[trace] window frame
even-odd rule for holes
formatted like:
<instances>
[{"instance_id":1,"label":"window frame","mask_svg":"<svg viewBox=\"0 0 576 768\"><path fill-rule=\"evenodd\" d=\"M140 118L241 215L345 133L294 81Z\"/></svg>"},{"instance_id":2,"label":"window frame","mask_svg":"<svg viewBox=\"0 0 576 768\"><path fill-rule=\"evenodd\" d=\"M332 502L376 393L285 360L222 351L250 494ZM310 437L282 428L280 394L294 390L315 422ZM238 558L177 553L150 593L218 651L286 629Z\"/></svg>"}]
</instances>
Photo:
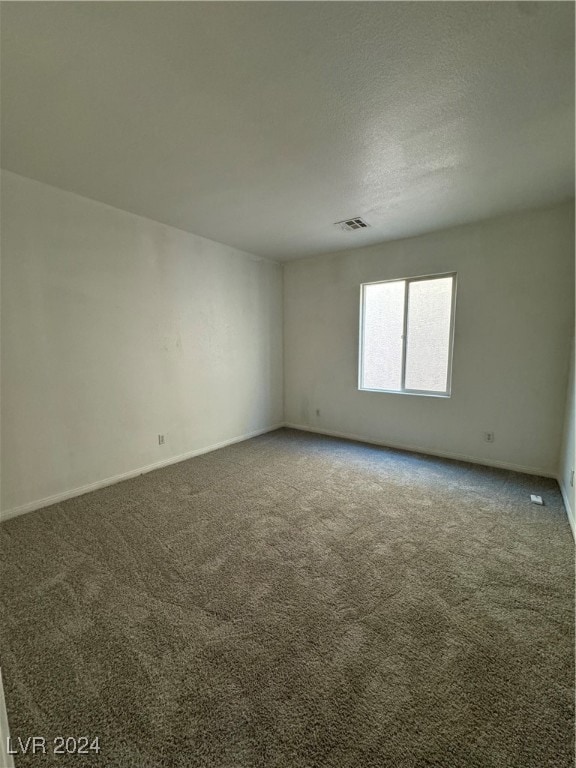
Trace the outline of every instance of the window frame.
<instances>
[{"instance_id":1,"label":"window frame","mask_svg":"<svg viewBox=\"0 0 576 768\"><path fill-rule=\"evenodd\" d=\"M361 283L360 288L360 307L358 377L358 390L366 392L378 392L382 393L443 398L450 398L452 391L452 376L457 284L457 271L410 277L405 277ZM409 389L405 387L407 339L409 283L452 277L453 278L452 287L450 323L450 334L448 348L447 387L446 391L440 392L427 390ZM362 381L364 362L364 338L365 288L369 286L393 282L405 282L402 345L401 389L397 390L363 387Z\"/></svg>"}]
</instances>

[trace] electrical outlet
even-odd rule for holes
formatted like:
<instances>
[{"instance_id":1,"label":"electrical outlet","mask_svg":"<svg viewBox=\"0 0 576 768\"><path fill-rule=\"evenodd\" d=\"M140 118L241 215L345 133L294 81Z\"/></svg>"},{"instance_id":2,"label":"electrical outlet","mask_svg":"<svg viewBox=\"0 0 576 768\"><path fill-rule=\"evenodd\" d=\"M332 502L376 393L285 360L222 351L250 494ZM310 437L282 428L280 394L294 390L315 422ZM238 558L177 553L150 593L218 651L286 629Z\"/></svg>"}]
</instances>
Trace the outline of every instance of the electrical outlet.
<instances>
[{"instance_id":1,"label":"electrical outlet","mask_svg":"<svg viewBox=\"0 0 576 768\"><path fill-rule=\"evenodd\" d=\"M495 432L484 432L483 435L484 441L489 443L493 443L495 438L494 433Z\"/></svg>"},{"instance_id":2,"label":"electrical outlet","mask_svg":"<svg viewBox=\"0 0 576 768\"><path fill-rule=\"evenodd\" d=\"M165 436L163 435L158 435L158 444L160 445L164 445L165 441Z\"/></svg>"}]
</instances>

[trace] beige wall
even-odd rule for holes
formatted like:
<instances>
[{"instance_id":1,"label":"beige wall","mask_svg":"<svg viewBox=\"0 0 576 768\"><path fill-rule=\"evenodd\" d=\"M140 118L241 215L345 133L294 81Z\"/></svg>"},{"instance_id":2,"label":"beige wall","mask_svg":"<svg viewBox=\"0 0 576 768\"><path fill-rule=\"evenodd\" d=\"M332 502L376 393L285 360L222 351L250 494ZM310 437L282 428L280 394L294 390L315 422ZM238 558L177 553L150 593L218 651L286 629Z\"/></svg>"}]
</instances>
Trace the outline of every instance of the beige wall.
<instances>
[{"instance_id":1,"label":"beige wall","mask_svg":"<svg viewBox=\"0 0 576 768\"><path fill-rule=\"evenodd\" d=\"M4 513L82 487L278 424L282 419L282 277L280 265L10 173L2 173L2 507ZM157 434L165 434L165 445L158 446Z\"/></svg>"},{"instance_id":2,"label":"beige wall","mask_svg":"<svg viewBox=\"0 0 576 768\"><path fill-rule=\"evenodd\" d=\"M508 216L422 236L288 263L284 272L285 418L288 423L416 449L552 475L557 474L562 437L570 339L572 334L574 292L573 207L565 205ZM454 271L459 273L451 399L357 391L359 312L359 285L365 282ZM483 432L494 431L495 443L483 441Z\"/></svg>"}]
</instances>

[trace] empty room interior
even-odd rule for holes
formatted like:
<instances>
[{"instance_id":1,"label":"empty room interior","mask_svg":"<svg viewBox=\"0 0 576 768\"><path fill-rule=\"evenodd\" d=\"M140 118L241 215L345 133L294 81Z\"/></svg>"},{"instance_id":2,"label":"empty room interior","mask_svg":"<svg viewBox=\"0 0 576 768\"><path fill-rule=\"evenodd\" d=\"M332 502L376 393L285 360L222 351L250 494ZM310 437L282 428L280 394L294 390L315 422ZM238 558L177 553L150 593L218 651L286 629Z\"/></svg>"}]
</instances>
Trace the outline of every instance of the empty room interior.
<instances>
[{"instance_id":1,"label":"empty room interior","mask_svg":"<svg viewBox=\"0 0 576 768\"><path fill-rule=\"evenodd\" d=\"M0 768L71 765L117 768L568 768L574 765L574 398L574 10L570 2L19 2L1 1L1 218Z\"/></svg>"}]
</instances>

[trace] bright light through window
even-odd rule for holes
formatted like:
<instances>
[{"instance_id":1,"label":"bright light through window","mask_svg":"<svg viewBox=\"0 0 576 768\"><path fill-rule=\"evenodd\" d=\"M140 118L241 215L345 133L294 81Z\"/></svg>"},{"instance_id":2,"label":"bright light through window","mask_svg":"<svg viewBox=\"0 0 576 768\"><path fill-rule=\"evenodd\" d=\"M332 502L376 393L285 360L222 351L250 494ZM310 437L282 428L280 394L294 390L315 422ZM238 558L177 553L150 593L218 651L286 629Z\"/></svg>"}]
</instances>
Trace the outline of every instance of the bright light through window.
<instances>
[{"instance_id":1,"label":"bright light through window","mask_svg":"<svg viewBox=\"0 0 576 768\"><path fill-rule=\"evenodd\" d=\"M444 275L365 284L362 288L360 371L360 388L364 389L449 396L450 390L451 356L456 275Z\"/></svg>"}]
</instances>

